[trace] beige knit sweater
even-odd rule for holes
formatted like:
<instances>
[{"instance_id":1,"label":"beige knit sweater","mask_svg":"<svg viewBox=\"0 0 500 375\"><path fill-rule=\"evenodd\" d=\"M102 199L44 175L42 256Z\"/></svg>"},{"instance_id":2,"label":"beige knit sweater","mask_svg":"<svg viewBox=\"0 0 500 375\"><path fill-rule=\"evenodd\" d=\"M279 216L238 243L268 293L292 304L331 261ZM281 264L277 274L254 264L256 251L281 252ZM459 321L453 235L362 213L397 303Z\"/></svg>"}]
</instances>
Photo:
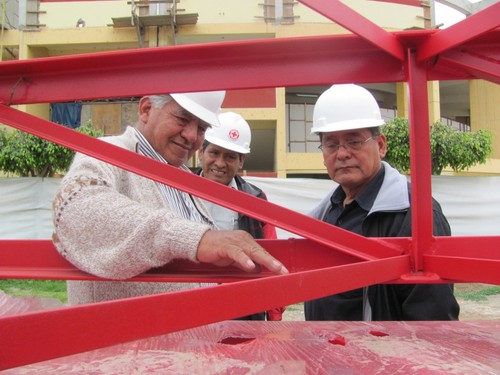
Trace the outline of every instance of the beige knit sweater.
<instances>
[{"instance_id":1,"label":"beige knit sweater","mask_svg":"<svg viewBox=\"0 0 500 375\"><path fill-rule=\"evenodd\" d=\"M99 277L117 280L127 279L153 268L161 266L177 258L196 261L196 250L202 235L210 228L206 225L197 223L181 218L169 208L155 182L135 174L113 166L82 154L77 154L68 173L63 180L56 194L53 204L53 218L55 230L53 237L53 242L60 253L76 267ZM68 299L70 304L80 304L180 290L201 286L197 284L175 283L154 283L111 281L68 281ZM123 135L103 138L105 141L136 152L137 142L133 128L129 127Z\"/></svg>"}]
</instances>

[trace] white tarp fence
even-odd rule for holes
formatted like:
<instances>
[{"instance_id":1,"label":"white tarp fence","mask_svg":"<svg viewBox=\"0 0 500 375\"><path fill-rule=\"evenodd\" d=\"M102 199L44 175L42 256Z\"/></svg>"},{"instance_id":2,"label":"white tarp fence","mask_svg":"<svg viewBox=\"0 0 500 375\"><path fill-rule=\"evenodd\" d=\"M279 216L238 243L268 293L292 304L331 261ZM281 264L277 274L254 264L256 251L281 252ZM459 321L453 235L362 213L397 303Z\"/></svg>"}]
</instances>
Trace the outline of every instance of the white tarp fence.
<instances>
[{"instance_id":1,"label":"white tarp fence","mask_svg":"<svg viewBox=\"0 0 500 375\"><path fill-rule=\"evenodd\" d=\"M53 228L51 213L52 201L56 190L61 180L49 178L44 179L40 178L0 178L0 238L5 239L51 239Z\"/></svg>"},{"instance_id":2,"label":"white tarp fence","mask_svg":"<svg viewBox=\"0 0 500 375\"><path fill-rule=\"evenodd\" d=\"M433 196L439 201L450 224L454 236L469 236L500 235L500 176L475 177L432 176ZM53 231L51 212L52 199L61 179L21 178L0 178L0 239L50 239ZM337 184L329 180L307 179L288 179L245 177L245 179L263 189L271 202L305 214L326 194ZM279 238L295 236L282 230L278 230Z\"/></svg>"},{"instance_id":3,"label":"white tarp fence","mask_svg":"<svg viewBox=\"0 0 500 375\"><path fill-rule=\"evenodd\" d=\"M450 224L453 236L473 236L500 235L500 176L476 177L452 176L432 176L432 188L434 198L438 200ZM264 190L270 201L305 214L318 203L320 199L330 192L337 184L330 180L306 179L276 179L248 177L246 179ZM280 231L278 237L283 238L289 237Z\"/></svg>"}]
</instances>

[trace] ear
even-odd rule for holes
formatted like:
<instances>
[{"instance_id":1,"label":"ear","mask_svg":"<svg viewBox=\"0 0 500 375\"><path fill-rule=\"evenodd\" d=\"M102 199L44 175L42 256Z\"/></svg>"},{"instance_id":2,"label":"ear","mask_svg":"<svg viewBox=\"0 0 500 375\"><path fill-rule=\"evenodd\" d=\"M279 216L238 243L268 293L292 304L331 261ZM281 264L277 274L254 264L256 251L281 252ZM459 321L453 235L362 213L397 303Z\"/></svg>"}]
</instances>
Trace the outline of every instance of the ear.
<instances>
[{"instance_id":1,"label":"ear","mask_svg":"<svg viewBox=\"0 0 500 375\"><path fill-rule=\"evenodd\" d=\"M385 156L387 151L386 137L384 136L386 135L380 134L377 139L377 142L379 150L379 155L382 160Z\"/></svg>"},{"instance_id":2,"label":"ear","mask_svg":"<svg viewBox=\"0 0 500 375\"><path fill-rule=\"evenodd\" d=\"M149 97L145 96L145 97L140 98L138 111L139 115L139 120L143 123L147 123L152 106L152 103Z\"/></svg>"},{"instance_id":3,"label":"ear","mask_svg":"<svg viewBox=\"0 0 500 375\"><path fill-rule=\"evenodd\" d=\"M240 154L239 163L239 169L243 169L244 164L245 160L245 154Z\"/></svg>"}]
</instances>

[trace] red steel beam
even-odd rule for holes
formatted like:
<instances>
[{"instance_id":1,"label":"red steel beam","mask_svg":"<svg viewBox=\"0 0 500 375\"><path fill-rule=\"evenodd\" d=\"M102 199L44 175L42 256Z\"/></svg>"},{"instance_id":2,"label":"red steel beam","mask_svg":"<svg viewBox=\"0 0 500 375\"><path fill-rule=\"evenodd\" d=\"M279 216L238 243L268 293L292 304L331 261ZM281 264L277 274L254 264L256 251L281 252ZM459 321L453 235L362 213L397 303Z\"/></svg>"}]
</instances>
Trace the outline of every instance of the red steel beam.
<instances>
[{"instance_id":1,"label":"red steel beam","mask_svg":"<svg viewBox=\"0 0 500 375\"><path fill-rule=\"evenodd\" d=\"M411 187L412 225L413 250L412 254L413 270L417 272L422 270L423 263L422 258L424 251L431 249L433 243L432 238L432 208L431 197L432 193L431 180L430 129L429 129L427 83L425 67L417 63L414 50L408 49L409 93L410 160L411 178L412 182Z\"/></svg>"},{"instance_id":2,"label":"red steel beam","mask_svg":"<svg viewBox=\"0 0 500 375\"><path fill-rule=\"evenodd\" d=\"M453 25L443 30L441 30L429 36L428 40L422 43L417 52L417 60L420 62L431 58L441 53L464 43L483 34L500 27L500 2L498 2L475 14L468 17L464 20Z\"/></svg>"},{"instance_id":3,"label":"red steel beam","mask_svg":"<svg viewBox=\"0 0 500 375\"><path fill-rule=\"evenodd\" d=\"M140 96L149 94L226 89L241 89L330 84L334 82L340 83L361 82L368 83L406 81L404 69L401 62L356 35L327 36L272 39L174 46L87 54L2 62L2 71L0 75L0 103L11 105Z\"/></svg>"},{"instance_id":4,"label":"red steel beam","mask_svg":"<svg viewBox=\"0 0 500 375\"><path fill-rule=\"evenodd\" d=\"M263 311L278 306L286 306L303 301L394 279L409 271L409 260L407 255L392 258L271 277L192 290L99 303L7 317L0 319L0 331L2 335L0 342L0 370L104 347L128 341L155 336L246 315L250 311ZM227 303L233 301L238 303Z\"/></svg>"},{"instance_id":5,"label":"red steel beam","mask_svg":"<svg viewBox=\"0 0 500 375\"><path fill-rule=\"evenodd\" d=\"M465 80L474 79L487 79L488 81L497 82L500 75L500 50L499 46L500 34L500 27L494 30L482 35L441 53L434 58L430 59L426 62L428 70L428 80L434 80L461 79ZM426 39L423 39L419 41L421 43ZM450 73L450 77L445 76ZM453 61L457 58L457 62Z\"/></svg>"},{"instance_id":6,"label":"red steel beam","mask_svg":"<svg viewBox=\"0 0 500 375\"><path fill-rule=\"evenodd\" d=\"M362 16L338 0L331 0L327 1L321 0L298 0L300 2L352 32L360 36L399 60L405 61L404 51L401 43L397 38L366 18Z\"/></svg>"},{"instance_id":7,"label":"red steel beam","mask_svg":"<svg viewBox=\"0 0 500 375\"><path fill-rule=\"evenodd\" d=\"M300 38L273 39L218 43L188 46L177 46L54 57L2 62L2 72L0 76L0 104L27 104L137 96L157 93L223 89L236 89L270 87L282 87L356 82L365 83L400 82L407 80L406 68L404 64L356 35L338 35ZM394 33L404 44L417 45L434 32L426 30ZM440 72L439 66L433 66L433 79L470 79L475 77L456 70ZM494 55L500 53L498 44L491 40L488 51ZM474 42L469 42L466 48L475 48ZM127 84L132 80L134 85Z\"/></svg>"},{"instance_id":8,"label":"red steel beam","mask_svg":"<svg viewBox=\"0 0 500 375\"><path fill-rule=\"evenodd\" d=\"M440 237L436 238L440 245L427 254L429 255L454 256L482 259L500 259L500 253L498 250L498 245L500 241L500 236L479 236L475 237L471 236L456 236L451 237ZM499 278L500 280L500 273L498 273Z\"/></svg>"},{"instance_id":9,"label":"red steel beam","mask_svg":"<svg viewBox=\"0 0 500 375\"><path fill-rule=\"evenodd\" d=\"M500 261L497 254L497 259L479 259L475 257L439 256L437 255L424 255L425 269L430 272L434 272L444 278L448 278L462 282L494 284L500 285ZM498 251L498 241L496 247Z\"/></svg>"},{"instance_id":10,"label":"red steel beam","mask_svg":"<svg viewBox=\"0 0 500 375\"><path fill-rule=\"evenodd\" d=\"M484 56L476 55L467 51L459 51L454 50L443 53L440 57L440 63L465 71L479 79L483 79L500 85L500 60L493 60Z\"/></svg>"},{"instance_id":11,"label":"red steel beam","mask_svg":"<svg viewBox=\"0 0 500 375\"><path fill-rule=\"evenodd\" d=\"M0 240L0 278L20 278L64 280L103 280L78 269L59 254L50 240ZM257 240L262 246L274 256L281 260L287 268L292 273L359 262L359 259L338 252L334 252L307 239L289 239L285 240ZM236 268L224 267L218 267L206 264L201 264L185 261L176 260L162 267L157 268L130 279L130 281L161 282L214 282L221 283L266 277L272 275L266 269L257 274L244 272ZM403 238L397 240L399 246L405 246L408 240Z\"/></svg>"},{"instance_id":12,"label":"red steel beam","mask_svg":"<svg viewBox=\"0 0 500 375\"><path fill-rule=\"evenodd\" d=\"M55 249L51 240L0 240L0 278L42 279L65 280L103 280L88 274L78 269L61 256ZM334 252L309 240L292 238L285 240L257 240L262 246L274 256L281 260L292 273L359 262L359 259L338 252ZM223 283L272 276L265 269L259 274L249 274L233 268L221 268L209 265L197 264L185 261L176 261L130 279L132 281L161 282L212 282ZM493 261L493 265L500 260L498 249L500 237L496 236L466 237L440 237L432 239L435 243L432 248L425 251L424 256L469 258L475 261ZM382 241L392 243L399 247L406 249L410 248L412 238L371 238L372 241ZM492 274L484 273L484 277L493 278L494 284L500 284L500 273L496 272ZM401 280L394 280L394 284L409 280L406 274ZM433 271L436 276L442 278L441 272ZM459 281L463 279L446 277L448 279ZM425 281L425 277L419 281ZM428 271L425 265L424 270Z\"/></svg>"},{"instance_id":13,"label":"red steel beam","mask_svg":"<svg viewBox=\"0 0 500 375\"><path fill-rule=\"evenodd\" d=\"M186 173L182 170L113 145L26 113L0 104L0 121L7 125L59 144L74 150L79 151L98 159L156 181L179 189L268 223L314 241L327 247L332 247L339 251L365 260L369 260L401 254L404 250L392 247L387 243L375 242L367 238L341 229L262 199L254 197L237 190L193 174Z\"/></svg>"}]
</instances>

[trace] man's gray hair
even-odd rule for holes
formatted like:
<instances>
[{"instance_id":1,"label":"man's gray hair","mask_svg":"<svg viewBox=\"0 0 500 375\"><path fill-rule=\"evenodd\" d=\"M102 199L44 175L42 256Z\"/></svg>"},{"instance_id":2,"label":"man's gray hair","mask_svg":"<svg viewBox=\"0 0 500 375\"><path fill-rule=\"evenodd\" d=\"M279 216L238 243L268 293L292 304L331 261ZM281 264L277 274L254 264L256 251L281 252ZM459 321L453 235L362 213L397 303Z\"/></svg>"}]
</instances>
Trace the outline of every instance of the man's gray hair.
<instances>
[{"instance_id":1,"label":"man's gray hair","mask_svg":"<svg viewBox=\"0 0 500 375\"><path fill-rule=\"evenodd\" d=\"M152 103L155 108L161 108L169 102L173 100L173 99L170 95L166 94L164 95L150 95L149 97Z\"/></svg>"}]
</instances>

